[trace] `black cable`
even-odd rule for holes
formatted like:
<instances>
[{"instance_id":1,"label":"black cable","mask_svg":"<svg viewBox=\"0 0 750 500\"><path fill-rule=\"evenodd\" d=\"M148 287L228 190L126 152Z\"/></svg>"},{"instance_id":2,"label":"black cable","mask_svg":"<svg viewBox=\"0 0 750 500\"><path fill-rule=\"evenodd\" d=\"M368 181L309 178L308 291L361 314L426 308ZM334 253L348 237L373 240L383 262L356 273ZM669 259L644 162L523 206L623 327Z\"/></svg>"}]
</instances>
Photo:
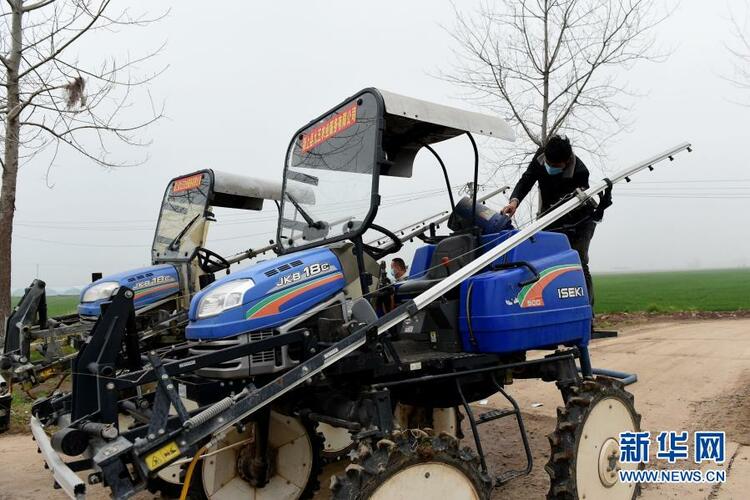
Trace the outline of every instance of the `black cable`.
<instances>
[{"instance_id":1,"label":"black cable","mask_svg":"<svg viewBox=\"0 0 750 500\"><path fill-rule=\"evenodd\" d=\"M476 205L478 186L478 178L479 158L479 154L477 145L471 133L466 131L466 133L472 145L474 152L474 178L473 185L472 208L472 226L476 226Z\"/></svg>"},{"instance_id":2,"label":"black cable","mask_svg":"<svg viewBox=\"0 0 750 500\"><path fill-rule=\"evenodd\" d=\"M448 194L450 199L451 211L455 210L455 204L451 186L449 178L446 167L442 159L436 151L429 145L423 143L422 146L432 153L439 163L443 172L447 188Z\"/></svg>"}]
</instances>

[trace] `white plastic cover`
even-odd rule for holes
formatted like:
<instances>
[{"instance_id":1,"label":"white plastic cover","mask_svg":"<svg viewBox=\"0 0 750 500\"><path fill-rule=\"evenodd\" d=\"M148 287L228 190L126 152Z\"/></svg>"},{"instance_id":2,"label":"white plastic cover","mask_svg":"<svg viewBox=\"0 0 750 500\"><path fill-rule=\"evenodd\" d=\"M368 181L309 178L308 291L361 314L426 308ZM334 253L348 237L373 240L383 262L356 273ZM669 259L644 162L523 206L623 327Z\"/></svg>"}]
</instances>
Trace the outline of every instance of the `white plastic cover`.
<instances>
[{"instance_id":1,"label":"white plastic cover","mask_svg":"<svg viewBox=\"0 0 750 500\"><path fill-rule=\"evenodd\" d=\"M281 200L282 192L282 182L240 175L216 170L212 169L214 176L214 192L228 195L259 199L262 200ZM300 202L304 202L308 204L314 204L315 200L313 192L308 189L304 189L294 186L290 186L292 195Z\"/></svg>"},{"instance_id":2,"label":"white plastic cover","mask_svg":"<svg viewBox=\"0 0 750 500\"><path fill-rule=\"evenodd\" d=\"M501 118L451 107L405 96L378 89L384 100L387 114L396 115L455 129L510 141L515 141L515 133L508 123Z\"/></svg>"}]
</instances>

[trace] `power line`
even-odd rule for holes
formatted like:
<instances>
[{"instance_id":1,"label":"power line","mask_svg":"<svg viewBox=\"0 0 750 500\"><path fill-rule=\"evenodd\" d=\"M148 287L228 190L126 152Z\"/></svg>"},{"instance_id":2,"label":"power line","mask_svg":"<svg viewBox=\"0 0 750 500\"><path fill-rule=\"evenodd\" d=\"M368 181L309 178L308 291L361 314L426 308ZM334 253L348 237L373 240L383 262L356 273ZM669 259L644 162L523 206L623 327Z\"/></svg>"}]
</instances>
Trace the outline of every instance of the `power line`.
<instances>
[{"instance_id":1,"label":"power line","mask_svg":"<svg viewBox=\"0 0 750 500\"><path fill-rule=\"evenodd\" d=\"M65 246L97 248L148 248L143 245L123 244L111 244L91 243L64 241L21 235L13 235L17 238L25 240L34 241ZM416 192L407 194L410 198L391 200L390 203L382 203L380 207L386 209L402 205L402 204L417 200L422 200L442 194L445 190L430 190L428 191ZM231 241L250 238L256 236L270 236L275 234L275 230L253 233L244 233L238 236L221 238L211 238L211 242ZM252 223L274 221L278 220L278 216L273 218L255 219L246 223ZM106 230L90 228L85 229L81 228L66 227L57 229L77 230L84 231L94 230L102 232ZM335 209L329 209L320 213L335 211L339 213L342 209L340 206ZM217 223L214 228L222 227L224 224ZM367 201L362 204L369 204L369 201ZM431 191L440 191L434 193ZM423 196L414 196L419 194ZM153 231L154 227L149 230Z\"/></svg>"},{"instance_id":2,"label":"power line","mask_svg":"<svg viewBox=\"0 0 750 500\"><path fill-rule=\"evenodd\" d=\"M14 235L12 237L21 239L59 245L92 248L139 248L143 249L146 248L142 245L112 244L105 244L69 242L63 241L45 239L25 236L23 235Z\"/></svg>"},{"instance_id":3,"label":"power line","mask_svg":"<svg viewBox=\"0 0 750 500\"><path fill-rule=\"evenodd\" d=\"M153 231L156 223L156 218L152 219L90 220L73 219L52 221L48 220L41 221L37 220L23 220L15 221L14 225L25 227L45 229L58 229L108 231ZM436 196L446 192L444 187L398 194L382 196L383 202L380 206L389 206L394 203L411 201L427 197ZM274 215L259 217L253 217L247 213L236 213L223 215L221 225L231 225L257 222L274 221L278 218L275 208L271 211ZM324 208L319 212L323 213L335 210L340 211L342 207L350 208L359 204L366 205L370 203L369 199L355 202L322 204L318 206L330 205L334 208ZM93 227L89 225L107 225L113 227L107 228ZM150 223L150 225L132 225L139 222ZM451 187L455 190L463 185ZM236 220L248 218L250 220ZM263 209L260 213L267 211Z\"/></svg>"}]
</instances>

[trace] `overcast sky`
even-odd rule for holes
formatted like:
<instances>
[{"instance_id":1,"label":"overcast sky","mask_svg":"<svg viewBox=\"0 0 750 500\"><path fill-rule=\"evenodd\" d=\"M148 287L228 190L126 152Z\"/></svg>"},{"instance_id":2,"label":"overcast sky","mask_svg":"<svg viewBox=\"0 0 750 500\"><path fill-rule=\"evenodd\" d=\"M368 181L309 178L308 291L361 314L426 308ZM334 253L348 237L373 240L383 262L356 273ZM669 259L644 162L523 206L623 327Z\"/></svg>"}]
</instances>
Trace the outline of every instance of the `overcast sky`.
<instances>
[{"instance_id":1,"label":"overcast sky","mask_svg":"<svg viewBox=\"0 0 750 500\"><path fill-rule=\"evenodd\" d=\"M170 68L149 87L156 101L165 101L167 118L149 129L148 163L141 167L106 171L69 152L60 153L49 176L54 188L45 187L46 160L39 157L20 172L13 251L13 289L24 287L38 274L54 289L86 284L92 271L110 273L148 264L153 229L164 188L170 178L205 167L280 180L286 146L294 130L361 88L372 86L449 105L470 107L458 99L459 90L433 76L450 60L452 42L442 26L450 26L454 16L449 1L382 1L354 8L351 1L223 2L220 8L207 8L207 2L174 1L168 18L145 30L91 38L77 46L82 59L95 61L109 54L140 53L168 42L159 59L141 68L147 72L167 63ZM734 101L750 99L721 77L730 71L729 9L738 9L742 2L707 2L684 0L673 16L657 29L659 42L674 50L667 63L639 65L625 75L628 85L646 95L631 104L633 126L609 145L607 165L614 171L685 140L693 141L695 151L615 189L615 202L594 237L590 261L594 272L750 266L750 166L748 159L750 107L737 106ZM412 180L386 184L380 194L395 196L381 211L377 222L393 227L446 207L448 198L438 191L443 181L433 160L421 153ZM209 237L208 247L225 255L266 242L275 230L275 210L240 215L220 213L220 222ZM454 184L470 180L472 159L465 137L440 146ZM124 158L138 158L144 151L115 149ZM469 8L477 2L461 1L462 8Z\"/></svg>"}]
</instances>

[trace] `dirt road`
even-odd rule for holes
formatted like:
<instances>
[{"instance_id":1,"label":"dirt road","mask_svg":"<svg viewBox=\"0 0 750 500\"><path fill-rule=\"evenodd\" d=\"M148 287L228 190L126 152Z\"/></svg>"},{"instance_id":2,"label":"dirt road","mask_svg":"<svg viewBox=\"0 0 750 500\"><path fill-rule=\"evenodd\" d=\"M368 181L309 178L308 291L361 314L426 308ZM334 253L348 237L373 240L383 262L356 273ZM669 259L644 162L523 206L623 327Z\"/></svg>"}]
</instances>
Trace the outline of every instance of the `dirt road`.
<instances>
[{"instance_id":1,"label":"dirt road","mask_svg":"<svg viewBox=\"0 0 750 500\"><path fill-rule=\"evenodd\" d=\"M640 381L628 389L635 394L636 407L643 416L642 428L653 433L663 430L725 430L728 438L728 482L718 488L709 485L645 486L643 499L679 498L683 500L702 499L733 499L748 498L750 487L750 359L750 319L664 323L628 328L619 338L595 341L591 349L594 366L636 372ZM555 423L555 409L561 400L554 385L535 381L518 381L508 388L524 410L535 462L534 472L528 477L519 479L494 492L493 498L539 499L544 497L548 486L547 476L543 469L548 453L546 434L553 430ZM0 436L0 499L65 498L64 494L51 489L51 476L42 467L40 458L30 437L26 435ZM510 422L486 424L483 434L490 468L520 467L521 444ZM106 498L100 488L90 488L97 498ZM484 407L490 408L502 403L491 399Z\"/></svg>"}]
</instances>

